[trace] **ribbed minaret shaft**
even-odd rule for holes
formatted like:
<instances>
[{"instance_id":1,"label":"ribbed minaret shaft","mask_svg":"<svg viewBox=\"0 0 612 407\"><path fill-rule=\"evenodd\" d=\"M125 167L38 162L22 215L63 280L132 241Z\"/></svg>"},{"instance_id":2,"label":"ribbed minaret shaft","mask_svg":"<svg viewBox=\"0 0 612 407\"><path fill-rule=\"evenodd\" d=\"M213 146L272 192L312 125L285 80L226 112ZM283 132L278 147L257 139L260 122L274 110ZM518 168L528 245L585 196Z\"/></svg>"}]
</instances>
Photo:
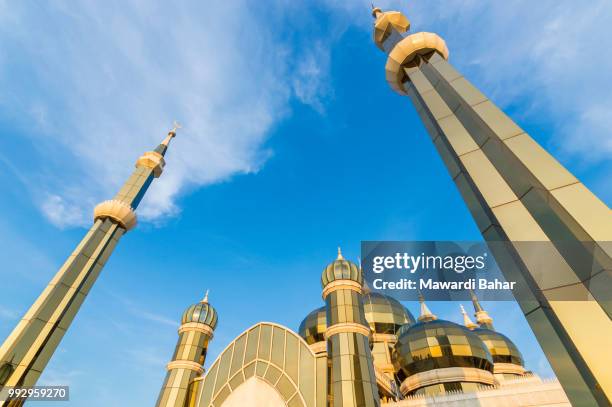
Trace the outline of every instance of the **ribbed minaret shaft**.
<instances>
[{"instance_id":1,"label":"ribbed minaret shaft","mask_svg":"<svg viewBox=\"0 0 612 407\"><path fill-rule=\"evenodd\" d=\"M213 307L208 303L208 291L201 302L190 307L184 313L178 332L179 336L175 350L171 360L167 365L167 373L155 407L184 407L188 397L190 383L197 377L201 376L204 371L203 367L209 343L213 337L213 332L217 324L217 314Z\"/></svg>"},{"instance_id":2,"label":"ribbed minaret shaft","mask_svg":"<svg viewBox=\"0 0 612 407\"><path fill-rule=\"evenodd\" d=\"M377 388L372 355L369 343L370 329L365 317L362 297L363 293L363 280L361 270L353 263L344 259L339 248L337 260L328 265L322 274L323 298L326 304L327 316L327 329L325 333L329 363L328 394L329 405L335 407L368 406L378 406L380 402Z\"/></svg>"},{"instance_id":3,"label":"ribbed minaret shaft","mask_svg":"<svg viewBox=\"0 0 612 407\"><path fill-rule=\"evenodd\" d=\"M401 13L374 9L374 43L387 54L385 73L388 84L399 94L409 96L440 155L507 281L515 282L515 294L524 314L573 405L609 406L612 401L612 353L599 350L609 348L609 339L612 335L611 275L608 271L612 262L612 213L607 206L448 62L449 52L444 40L438 34L426 32L407 33L410 23ZM534 38L532 42L536 44L542 39Z\"/></svg>"},{"instance_id":4,"label":"ribbed minaret shaft","mask_svg":"<svg viewBox=\"0 0 612 407\"><path fill-rule=\"evenodd\" d=\"M0 348L0 371L4 372L0 386L33 386L49 361L119 240L125 233L136 225L136 215L134 211L153 179L161 174L164 164L163 157L163 153L148 152L138 159L134 172L113 200L102 202L94 209L94 223L88 232L5 341ZM167 147L169 140L176 134L174 128L163 143ZM6 401L1 406L20 404Z\"/></svg>"}]
</instances>

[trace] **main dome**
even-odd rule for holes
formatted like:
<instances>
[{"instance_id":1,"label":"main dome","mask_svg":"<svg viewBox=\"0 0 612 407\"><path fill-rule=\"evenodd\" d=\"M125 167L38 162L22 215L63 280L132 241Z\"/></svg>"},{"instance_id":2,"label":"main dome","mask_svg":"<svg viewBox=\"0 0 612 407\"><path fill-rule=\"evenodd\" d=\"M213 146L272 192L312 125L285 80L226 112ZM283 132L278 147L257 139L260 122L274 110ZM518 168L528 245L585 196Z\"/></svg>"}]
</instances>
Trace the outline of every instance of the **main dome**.
<instances>
[{"instance_id":1,"label":"main dome","mask_svg":"<svg viewBox=\"0 0 612 407\"><path fill-rule=\"evenodd\" d=\"M449 321L441 320L434 320L426 322L419 322L413 325L404 325L398 332L399 337L394 350L397 367L407 376L435 369L452 367L473 368L493 372L493 360L487 348L480 338L467 328Z\"/></svg>"},{"instance_id":2,"label":"main dome","mask_svg":"<svg viewBox=\"0 0 612 407\"><path fill-rule=\"evenodd\" d=\"M391 297L373 292L364 295L363 298L365 317L372 331L379 334L396 334L401 327L406 324L414 324L415 320L412 314L398 301Z\"/></svg>"}]
</instances>

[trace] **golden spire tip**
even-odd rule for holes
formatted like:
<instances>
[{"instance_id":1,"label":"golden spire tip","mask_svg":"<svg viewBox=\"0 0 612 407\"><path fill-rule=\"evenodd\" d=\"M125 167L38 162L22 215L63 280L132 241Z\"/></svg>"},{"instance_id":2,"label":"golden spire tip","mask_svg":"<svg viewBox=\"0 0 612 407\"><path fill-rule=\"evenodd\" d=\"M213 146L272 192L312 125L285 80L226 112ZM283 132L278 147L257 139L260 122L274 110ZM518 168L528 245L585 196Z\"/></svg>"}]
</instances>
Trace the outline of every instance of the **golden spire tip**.
<instances>
[{"instance_id":1,"label":"golden spire tip","mask_svg":"<svg viewBox=\"0 0 612 407\"><path fill-rule=\"evenodd\" d=\"M167 146L169 145L171 139L176 136L176 131L182 127L175 119L173 122L173 127L168 133L167 137L163 140L161 144Z\"/></svg>"},{"instance_id":2,"label":"golden spire tip","mask_svg":"<svg viewBox=\"0 0 612 407\"><path fill-rule=\"evenodd\" d=\"M338 254L337 258L338 260L342 260L344 259L341 251L341 247L339 245L338 248Z\"/></svg>"},{"instance_id":3,"label":"golden spire tip","mask_svg":"<svg viewBox=\"0 0 612 407\"><path fill-rule=\"evenodd\" d=\"M206 303L208 303L209 290L207 288L205 295L205 296L201 302Z\"/></svg>"},{"instance_id":4,"label":"golden spire tip","mask_svg":"<svg viewBox=\"0 0 612 407\"><path fill-rule=\"evenodd\" d=\"M374 5L374 3L371 3L372 15L375 18L377 18L379 13L382 13L382 10Z\"/></svg>"}]
</instances>

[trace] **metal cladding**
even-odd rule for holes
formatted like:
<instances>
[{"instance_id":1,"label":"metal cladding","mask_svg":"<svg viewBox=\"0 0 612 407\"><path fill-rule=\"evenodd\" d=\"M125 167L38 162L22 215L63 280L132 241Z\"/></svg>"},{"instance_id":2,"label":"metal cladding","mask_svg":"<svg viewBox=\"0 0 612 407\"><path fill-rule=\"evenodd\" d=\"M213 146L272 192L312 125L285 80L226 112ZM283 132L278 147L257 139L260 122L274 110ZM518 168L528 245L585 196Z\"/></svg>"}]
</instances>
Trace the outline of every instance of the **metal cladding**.
<instances>
[{"instance_id":1,"label":"metal cladding","mask_svg":"<svg viewBox=\"0 0 612 407\"><path fill-rule=\"evenodd\" d=\"M522 297L518 302L552 367L573 404L609 406L612 401L612 353L600 351L609 347L609 339L612 335L612 303L610 297L612 254L612 211L530 136L473 85L447 61L448 51L436 34L418 33L422 40L419 46L400 33L387 35L382 47L389 56L386 67L387 79L394 90L410 97L446 167L467 205L484 239L489 242L507 242L502 249L492 251L507 281L515 281ZM550 248L543 263L541 254L535 257L530 242L548 242ZM487 315L477 313L478 324L487 327ZM581 297L583 301L562 300L566 296ZM377 11L377 20L384 13Z\"/></svg>"},{"instance_id":2,"label":"metal cladding","mask_svg":"<svg viewBox=\"0 0 612 407\"><path fill-rule=\"evenodd\" d=\"M203 300L187 308L181 317L181 325L178 331L179 336L172 359L167 365L167 373L156 403L156 407L184 407L189 396L189 387L196 378L200 377L204 371L203 365L206 359L209 343L213 337L213 332L217 325L218 317L216 309L208 302L208 291Z\"/></svg>"},{"instance_id":3,"label":"metal cladding","mask_svg":"<svg viewBox=\"0 0 612 407\"><path fill-rule=\"evenodd\" d=\"M330 405L339 407L362 406L380 406L377 384L372 355L369 344L370 329L365 317L363 302L363 280L361 269L351 262L345 260L338 248L338 256L336 260L326 267L322 275L323 295L326 303L327 323L327 328L325 333L328 357L331 363L328 392L330 400Z\"/></svg>"},{"instance_id":4,"label":"metal cladding","mask_svg":"<svg viewBox=\"0 0 612 407\"><path fill-rule=\"evenodd\" d=\"M112 252L122 236L136 225L136 215L134 211L147 190L157 171L150 163L141 161L114 199L102 202L94 209L94 223L86 235L68 258L42 293L30 308L0 348L0 386L34 386L73 320Z\"/></svg>"}]
</instances>

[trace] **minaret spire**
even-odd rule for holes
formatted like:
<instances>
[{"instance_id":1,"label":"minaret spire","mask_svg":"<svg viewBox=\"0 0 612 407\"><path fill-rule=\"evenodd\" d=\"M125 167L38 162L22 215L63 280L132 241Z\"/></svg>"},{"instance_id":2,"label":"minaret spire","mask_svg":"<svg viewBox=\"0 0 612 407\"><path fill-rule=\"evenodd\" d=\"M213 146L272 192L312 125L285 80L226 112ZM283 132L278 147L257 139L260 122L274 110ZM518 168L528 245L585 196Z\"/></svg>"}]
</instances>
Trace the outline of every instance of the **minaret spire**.
<instances>
[{"instance_id":1,"label":"minaret spire","mask_svg":"<svg viewBox=\"0 0 612 407\"><path fill-rule=\"evenodd\" d=\"M432 321L437 319L437 316L432 313L428 307L425 302L424 296L420 293L419 292L420 311L420 315L418 318L419 321L426 322Z\"/></svg>"},{"instance_id":2,"label":"minaret spire","mask_svg":"<svg viewBox=\"0 0 612 407\"><path fill-rule=\"evenodd\" d=\"M476 317L477 322L480 327L489 329L493 330L493 319L489 315L482 307L475 293L470 289L470 294L472 302L475 312L474 316Z\"/></svg>"},{"instance_id":3,"label":"minaret spire","mask_svg":"<svg viewBox=\"0 0 612 407\"><path fill-rule=\"evenodd\" d=\"M180 125L176 124L156 151L147 151L136 161L135 170L114 198L98 204L94 209L93 224L89 231L9 336L0 347L0 372L5 372L0 379L0 386L34 386L37 381L98 277L104 265L122 236L136 226L137 220L135 210L153 180L161 175L165 163L163 155Z\"/></svg>"},{"instance_id":4,"label":"minaret spire","mask_svg":"<svg viewBox=\"0 0 612 407\"><path fill-rule=\"evenodd\" d=\"M460 304L461 314L462 312L464 323L464 325L471 330L478 328L478 325L473 322L470 318L462 304Z\"/></svg>"},{"instance_id":5,"label":"minaret spire","mask_svg":"<svg viewBox=\"0 0 612 407\"><path fill-rule=\"evenodd\" d=\"M473 290L470 289L469 292L470 292L470 296L475 312L482 312L484 311L480 304L478 299L476 295Z\"/></svg>"},{"instance_id":6,"label":"minaret spire","mask_svg":"<svg viewBox=\"0 0 612 407\"><path fill-rule=\"evenodd\" d=\"M209 299L208 301L209 294L209 290L207 289L204 297L202 301L200 302L204 303L208 303Z\"/></svg>"},{"instance_id":7,"label":"minaret spire","mask_svg":"<svg viewBox=\"0 0 612 407\"><path fill-rule=\"evenodd\" d=\"M173 121L173 128L169 131L167 135L154 151L164 156L167 150L171 140L176 136L176 133L178 129L182 128L182 127L177 121Z\"/></svg>"}]
</instances>

